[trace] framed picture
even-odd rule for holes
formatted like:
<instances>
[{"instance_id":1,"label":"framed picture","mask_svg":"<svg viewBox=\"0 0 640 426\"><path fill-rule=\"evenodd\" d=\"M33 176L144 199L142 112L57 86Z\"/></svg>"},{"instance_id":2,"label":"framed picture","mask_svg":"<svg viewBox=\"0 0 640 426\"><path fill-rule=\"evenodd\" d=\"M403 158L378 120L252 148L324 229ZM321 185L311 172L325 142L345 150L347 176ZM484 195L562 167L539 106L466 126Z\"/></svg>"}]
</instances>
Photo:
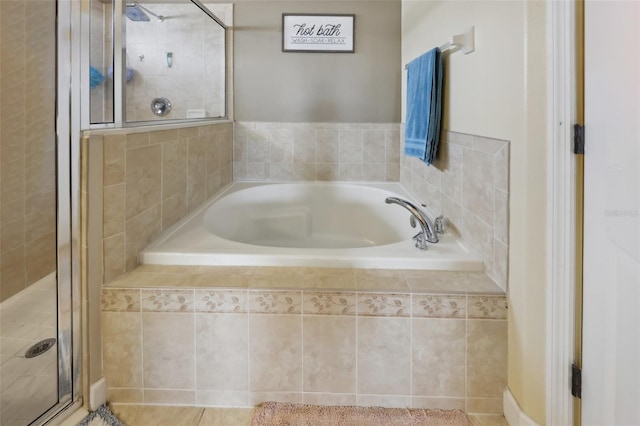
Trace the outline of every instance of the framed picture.
<instances>
[{"instance_id":1,"label":"framed picture","mask_svg":"<svg viewBox=\"0 0 640 426\"><path fill-rule=\"evenodd\" d=\"M355 14L335 14L331 15L317 14L283 14L283 25L282 32L283 36L282 47L282 52L316 52L349 53L354 53L354 36Z\"/></svg>"}]
</instances>

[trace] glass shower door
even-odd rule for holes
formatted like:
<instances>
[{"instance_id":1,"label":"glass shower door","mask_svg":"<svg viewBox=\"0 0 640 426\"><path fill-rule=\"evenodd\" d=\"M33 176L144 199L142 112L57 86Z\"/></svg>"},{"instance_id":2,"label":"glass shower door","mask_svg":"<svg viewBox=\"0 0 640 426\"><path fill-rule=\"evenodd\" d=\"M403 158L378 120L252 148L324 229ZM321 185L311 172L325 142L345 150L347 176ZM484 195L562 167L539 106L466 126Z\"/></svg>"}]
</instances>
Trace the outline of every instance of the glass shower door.
<instances>
[{"instance_id":1,"label":"glass shower door","mask_svg":"<svg viewBox=\"0 0 640 426\"><path fill-rule=\"evenodd\" d=\"M64 206L69 204L69 189L60 189L59 161L61 153L57 126L57 65L56 24L58 16L57 3L49 0L1 0L0 5L0 231L0 425L24 425L41 423L70 399L70 337L71 316L65 313L71 311L70 272L68 256L59 256L59 234L68 234L69 212ZM69 170L60 170L68 176L61 181L68 182Z\"/></svg>"}]
</instances>

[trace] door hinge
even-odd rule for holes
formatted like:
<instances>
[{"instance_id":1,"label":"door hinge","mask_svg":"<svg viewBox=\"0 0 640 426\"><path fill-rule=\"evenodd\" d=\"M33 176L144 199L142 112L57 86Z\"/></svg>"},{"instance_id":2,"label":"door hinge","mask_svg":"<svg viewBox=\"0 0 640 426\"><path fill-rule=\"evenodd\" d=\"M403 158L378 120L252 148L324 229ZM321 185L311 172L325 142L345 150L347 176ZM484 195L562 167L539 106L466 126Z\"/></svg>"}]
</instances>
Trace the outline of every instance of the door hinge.
<instances>
[{"instance_id":1,"label":"door hinge","mask_svg":"<svg viewBox=\"0 0 640 426\"><path fill-rule=\"evenodd\" d=\"M576 364L572 364L571 388L571 393L573 397L577 398L581 398L582 384L582 375L581 370Z\"/></svg>"},{"instance_id":2,"label":"door hinge","mask_svg":"<svg viewBox=\"0 0 640 426\"><path fill-rule=\"evenodd\" d=\"M584 154L585 144L584 125L576 124L574 126L574 154Z\"/></svg>"}]
</instances>

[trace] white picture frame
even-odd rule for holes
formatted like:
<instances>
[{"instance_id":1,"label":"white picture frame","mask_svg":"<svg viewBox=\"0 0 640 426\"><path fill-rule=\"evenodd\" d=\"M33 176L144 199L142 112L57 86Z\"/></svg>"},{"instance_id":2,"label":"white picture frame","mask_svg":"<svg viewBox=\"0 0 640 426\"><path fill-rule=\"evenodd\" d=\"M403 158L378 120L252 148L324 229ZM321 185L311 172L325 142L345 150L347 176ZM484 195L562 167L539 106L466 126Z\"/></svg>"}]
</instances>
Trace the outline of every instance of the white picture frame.
<instances>
[{"instance_id":1,"label":"white picture frame","mask_svg":"<svg viewBox=\"0 0 640 426\"><path fill-rule=\"evenodd\" d=\"M355 33L355 14L296 14L282 13L282 52L334 53L355 53L354 37Z\"/></svg>"}]
</instances>

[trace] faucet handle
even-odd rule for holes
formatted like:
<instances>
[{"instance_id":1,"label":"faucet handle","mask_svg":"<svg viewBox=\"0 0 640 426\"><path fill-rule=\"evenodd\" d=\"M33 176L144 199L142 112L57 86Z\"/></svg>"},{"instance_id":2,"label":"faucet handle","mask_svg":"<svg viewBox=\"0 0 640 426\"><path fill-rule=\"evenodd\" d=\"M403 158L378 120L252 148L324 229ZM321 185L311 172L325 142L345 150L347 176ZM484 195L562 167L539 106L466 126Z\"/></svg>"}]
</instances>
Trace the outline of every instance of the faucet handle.
<instances>
[{"instance_id":1,"label":"faucet handle","mask_svg":"<svg viewBox=\"0 0 640 426\"><path fill-rule=\"evenodd\" d=\"M444 234L447 224L447 220L442 214L435 219L435 221L434 225L436 233L443 234Z\"/></svg>"}]
</instances>

